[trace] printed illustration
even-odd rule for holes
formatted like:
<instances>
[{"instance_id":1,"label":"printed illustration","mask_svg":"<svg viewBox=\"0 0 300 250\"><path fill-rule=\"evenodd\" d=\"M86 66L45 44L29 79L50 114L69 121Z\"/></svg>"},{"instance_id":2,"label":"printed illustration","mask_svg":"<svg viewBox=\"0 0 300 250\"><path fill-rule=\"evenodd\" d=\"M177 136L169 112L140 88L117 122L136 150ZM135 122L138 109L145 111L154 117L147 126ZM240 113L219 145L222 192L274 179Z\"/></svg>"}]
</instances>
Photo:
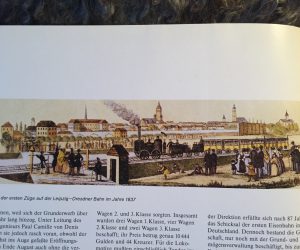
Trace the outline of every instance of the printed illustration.
<instances>
[{"instance_id":1,"label":"printed illustration","mask_svg":"<svg viewBox=\"0 0 300 250\"><path fill-rule=\"evenodd\" d=\"M131 185L247 188L297 188L300 184L300 153L298 147L300 140L298 123L300 119L299 102L286 101L178 100L60 100L0 100L2 108L0 112L1 132L0 155L0 183L57 184L78 185Z\"/></svg>"}]
</instances>

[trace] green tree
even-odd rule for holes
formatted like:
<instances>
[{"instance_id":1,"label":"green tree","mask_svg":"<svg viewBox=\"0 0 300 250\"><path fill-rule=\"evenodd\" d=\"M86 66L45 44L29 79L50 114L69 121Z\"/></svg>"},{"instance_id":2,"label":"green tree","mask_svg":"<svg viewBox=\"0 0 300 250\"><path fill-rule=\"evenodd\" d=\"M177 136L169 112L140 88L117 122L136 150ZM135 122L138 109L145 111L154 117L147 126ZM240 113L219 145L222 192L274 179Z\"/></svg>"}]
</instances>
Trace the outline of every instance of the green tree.
<instances>
[{"instance_id":1,"label":"green tree","mask_svg":"<svg viewBox=\"0 0 300 250\"><path fill-rule=\"evenodd\" d=\"M11 147L13 146L13 139L11 135L7 132L4 132L2 135L1 144L6 147L6 152L9 152Z\"/></svg>"}]
</instances>

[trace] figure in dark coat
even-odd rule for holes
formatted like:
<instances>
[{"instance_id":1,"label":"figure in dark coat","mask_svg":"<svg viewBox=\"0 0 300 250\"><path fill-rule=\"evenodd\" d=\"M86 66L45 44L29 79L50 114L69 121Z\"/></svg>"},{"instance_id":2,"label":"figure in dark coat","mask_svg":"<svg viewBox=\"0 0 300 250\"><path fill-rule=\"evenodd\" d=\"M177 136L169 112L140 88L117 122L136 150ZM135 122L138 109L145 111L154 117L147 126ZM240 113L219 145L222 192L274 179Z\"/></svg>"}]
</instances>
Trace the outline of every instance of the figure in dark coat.
<instances>
[{"instance_id":1,"label":"figure in dark coat","mask_svg":"<svg viewBox=\"0 0 300 250\"><path fill-rule=\"evenodd\" d=\"M78 148L77 153L75 156L75 166L77 169L77 175L79 175L81 166L82 164L83 158L81 154L80 153L80 148L79 150Z\"/></svg>"},{"instance_id":2,"label":"figure in dark coat","mask_svg":"<svg viewBox=\"0 0 300 250\"><path fill-rule=\"evenodd\" d=\"M55 151L53 154L52 167L54 173L56 171L55 168L57 164L57 160L59 152L59 148L57 147L56 146Z\"/></svg>"},{"instance_id":3,"label":"figure in dark coat","mask_svg":"<svg viewBox=\"0 0 300 250\"><path fill-rule=\"evenodd\" d=\"M212 174L216 174L217 170L217 162L218 158L216 152L215 154L215 149L212 149L211 158L211 166Z\"/></svg>"},{"instance_id":4,"label":"figure in dark coat","mask_svg":"<svg viewBox=\"0 0 300 250\"><path fill-rule=\"evenodd\" d=\"M101 181L102 171L102 166L101 161L99 157L97 157L97 161L96 163L93 171L95 172L95 177L96 175L95 180L97 181ZM100 176L100 179L98 179L98 176Z\"/></svg>"},{"instance_id":5,"label":"figure in dark coat","mask_svg":"<svg viewBox=\"0 0 300 250\"><path fill-rule=\"evenodd\" d=\"M202 137L201 135L201 137L198 145L199 147L199 152L202 153L204 152L204 141Z\"/></svg>"},{"instance_id":6,"label":"figure in dark coat","mask_svg":"<svg viewBox=\"0 0 300 250\"><path fill-rule=\"evenodd\" d=\"M296 148L294 141L292 141L291 144L292 145L290 149L290 154L292 165L292 170L295 171L296 171Z\"/></svg>"},{"instance_id":7,"label":"figure in dark coat","mask_svg":"<svg viewBox=\"0 0 300 250\"><path fill-rule=\"evenodd\" d=\"M68 157L69 169L69 173L70 175L74 175L75 161L75 155L72 147L71 150L71 151Z\"/></svg>"},{"instance_id":8,"label":"figure in dark coat","mask_svg":"<svg viewBox=\"0 0 300 250\"><path fill-rule=\"evenodd\" d=\"M263 146L260 146L260 148L257 154L257 161L256 161L258 173L257 171L257 177L260 178L262 177L263 173L264 161L264 157Z\"/></svg>"},{"instance_id":9,"label":"figure in dark coat","mask_svg":"<svg viewBox=\"0 0 300 250\"><path fill-rule=\"evenodd\" d=\"M205 173L206 175L210 175L212 171L211 168L212 170L212 164L210 150L207 150L204 157L205 169Z\"/></svg>"},{"instance_id":10,"label":"figure in dark coat","mask_svg":"<svg viewBox=\"0 0 300 250\"><path fill-rule=\"evenodd\" d=\"M299 149L295 147L294 151L294 155L295 167L296 174L300 174L300 153Z\"/></svg>"},{"instance_id":11,"label":"figure in dark coat","mask_svg":"<svg viewBox=\"0 0 300 250\"><path fill-rule=\"evenodd\" d=\"M47 161L44 156L44 152L42 151L39 153L41 154L36 156L40 159L41 173L42 175L43 173L43 171L46 167L45 173L48 174L49 172L49 168L47 171L46 161Z\"/></svg>"},{"instance_id":12,"label":"figure in dark coat","mask_svg":"<svg viewBox=\"0 0 300 250\"><path fill-rule=\"evenodd\" d=\"M254 145L253 144L252 149L250 152L250 159L252 163L256 173L256 176L258 176L258 172L259 172L258 168L257 159L257 154L258 154L256 149Z\"/></svg>"}]
</instances>

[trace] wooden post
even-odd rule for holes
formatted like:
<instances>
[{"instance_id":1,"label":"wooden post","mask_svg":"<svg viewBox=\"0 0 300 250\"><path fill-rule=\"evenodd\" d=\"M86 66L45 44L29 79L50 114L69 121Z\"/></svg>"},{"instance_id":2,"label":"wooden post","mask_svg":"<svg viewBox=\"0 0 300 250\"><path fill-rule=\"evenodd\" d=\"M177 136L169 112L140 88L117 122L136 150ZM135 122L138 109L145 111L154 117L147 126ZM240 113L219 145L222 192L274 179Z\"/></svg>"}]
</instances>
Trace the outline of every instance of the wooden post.
<instances>
[{"instance_id":1,"label":"wooden post","mask_svg":"<svg viewBox=\"0 0 300 250\"><path fill-rule=\"evenodd\" d=\"M34 172L33 171L33 163L34 153L34 149L32 145L29 152L29 165L30 173Z\"/></svg>"},{"instance_id":2,"label":"wooden post","mask_svg":"<svg viewBox=\"0 0 300 250\"><path fill-rule=\"evenodd\" d=\"M86 159L85 166L87 170L89 166L89 149L87 149L86 154Z\"/></svg>"}]
</instances>

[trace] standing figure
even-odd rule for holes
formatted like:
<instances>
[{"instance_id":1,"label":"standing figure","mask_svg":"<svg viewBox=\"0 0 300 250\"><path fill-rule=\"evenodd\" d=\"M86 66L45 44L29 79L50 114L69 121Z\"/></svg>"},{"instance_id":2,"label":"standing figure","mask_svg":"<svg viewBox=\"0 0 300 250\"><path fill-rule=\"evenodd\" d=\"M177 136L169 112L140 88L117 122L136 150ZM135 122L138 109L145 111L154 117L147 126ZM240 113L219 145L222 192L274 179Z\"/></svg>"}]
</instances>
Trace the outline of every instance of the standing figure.
<instances>
[{"instance_id":1,"label":"standing figure","mask_svg":"<svg viewBox=\"0 0 300 250\"><path fill-rule=\"evenodd\" d=\"M257 160L258 174L258 178L259 178L263 177L263 173L264 161L264 156L263 147L264 146L260 145L259 150L257 154Z\"/></svg>"},{"instance_id":2,"label":"standing figure","mask_svg":"<svg viewBox=\"0 0 300 250\"><path fill-rule=\"evenodd\" d=\"M81 154L80 153L81 150L79 149L78 148L77 153L75 156L75 166L77 169L77 175L81 174L80 173L80 169L82 164L83 158Z\"/></svg>"},{"instance_id":3,"label":"standing figure","mask_svg":"<svg viewBox=\"0 0 300 250\"><path fill-rule=\"evenodd\" d=\"M285 164L283 160L283 154L281 148L278 148L278 159L280 166L282 174L283 173L286 171Z\"/></svg>"},{"instance_id":4,"label":"standing figure","mask_svg":"<svg viewBox=\"0 0 300 250\"><path fill-rule=\"evenodd\" d=\"M271 174L271 161L270 152L268 152L265 148L264 153L264 165L265 175L270 176Z\"/></svg>"},{"instance_id":5,"label":"standing figure","mask_svg":"<svg viewBox=\"0 0 300 250\"><path fill-rule=\"evenodd\" d=\"M292 140L291 145L292 145L290 149L290 154L292 165L292 170L295 171L296 171L296 156L295 152L296 154L295 148L296 150L295 142L293 141Z\"/></svg>"},{"instance_id":6,"label":"standing figure","mask_svg":"<svg viewBox=\"0 0 300 250\"><path fill-rule=\"evenodd\" d=\"M97 162L96 163L93 171L95 172L95 181L101 181L102 171L102 166L101 161L99 157L95 158L97 159ZM99 180L98 177L98 176L100 176Z\"/></svg>"},{"instance_id":7,"label":"standing figure","mask_svg":"<svg viewBox=\"0 0 300 250\"><path fill-rule=\"evenodd\" d=\"M71 150L71 151L69 155L68 155L69 171L69 175L74 175L75 161L75 155L72 147Z\"/></svg>"},{"instance_id":8,"label":"standing figure","mask_svg":"<svg viewBox=\"0 0 300 250\"><path fill-rule=\"evenodd\" d=\"M254 145L253 144L252 149L250 152L250 157L251 163L252 163L256 173L256 176L258 179L259 173L257 161L257 151Z\"/></svg>"},{"instance_id":9,"label":"standing figure","mask_svg":"<svg viewBox=\"0 0 300 250\"><path fill-rule=\"evenodd\" d=\"M58 146L57 148L56 146L55 151L53 154L52 167L54 173L56 170L55 168L57 164L57 160L59 152Z\"/></svg>"},{"instance_id":10,"label":"standing figure","mask_svg":"<svg viewBox=\"0 0 300 250\"><path fill-rule=\"evenodd\" d=\"M42 175L43 173L43 171L46 167L47 169L46 162L47 161L44 156L44 152L42 151L39 153L41 154L36 156L40 159L41 173ZM45 173L47 174L49 173L49 169L48 168L48 172L46 168Z\"/></svg>"},{"instance_id":11,"label":"standing figure","mask_svg":"<svg viewBox=\"0 0 300 250\"><path fill-rule=\"evenodd\" d=\"M246 169L246 173L248 173L248 166L251 161L250 156L249 149L245 149L244 158L245 165Z\"/></svg>"},{"instance_id":12,"label":"standing figure","mask_svg":"<svg viewBox=\"0 0 300 250\"><path fill-rule=\"evenodd\" d=\"M295 148L294 150L294 154L295 168L296 174L300 174L300 152L298 148Z\"/></svg>"},{"instance_id":13,"label":"standing figure","mask_svg":"<svg viewBox=\"0 0 300 250\"><path fill-rule=\"evenodd\" d=\"M204 141L201 135L199 143L199 152L202 154L204 151Z\"/></svg>"},{"instance_id":14,"label":"standing figure","mask_svg":"<svg viewBox=\"0 0 300 250\"><path fill-rule=\"evenodd\" d=\"M231 166L232 174L235 175L236 175L237 167L236 169L236 164L237 164L236 160L232 159L234 160L231 160Z\"/></svg>"},{"instance_id":15,"label":"standing figure","mask_svg":"<svg viewBox=\"0 0 300 250\"><path fill-rule=\"evenodd\" d=\"M65 174L69 173L69 165L66 158L66 154L65 149L60 149L58 154L57 161L56 171L60 173L65 173Z\"/></svg>"},{"instance_id":16,"label":"standing figure","mask_svg":"<svg viewBox=\"0 0 300 250\"><path fill-rule=\"evenodd\" d=\"M57 160L56 171L57 172L62 173L63 171L62 172L64 162L65 160L65 154L62 148L59 149Z\"/></svg>"},{"instance_id":17,"label":"standing figure","mask_svg":"<svg viewBox=\"0 0 300 250\"><path fill-rule=\"evenodd\" d=\"M212 174L216 174L217 170L217 162L218 158L216 152L215 154L215 149L212 149L211 158L211 164Z\"/></svg>"},{"instance_id":18,"label":"standing figure","mask_svg":"<svg viewBox=\"0 0 300 250\"><path fill-rule=\"evenodd\" d=\"M210 149L208 150L207 150L204 157L205 169L205 175L210 175L211 173L212 164L211 159Z\"/></svg>"}]
</instances>

